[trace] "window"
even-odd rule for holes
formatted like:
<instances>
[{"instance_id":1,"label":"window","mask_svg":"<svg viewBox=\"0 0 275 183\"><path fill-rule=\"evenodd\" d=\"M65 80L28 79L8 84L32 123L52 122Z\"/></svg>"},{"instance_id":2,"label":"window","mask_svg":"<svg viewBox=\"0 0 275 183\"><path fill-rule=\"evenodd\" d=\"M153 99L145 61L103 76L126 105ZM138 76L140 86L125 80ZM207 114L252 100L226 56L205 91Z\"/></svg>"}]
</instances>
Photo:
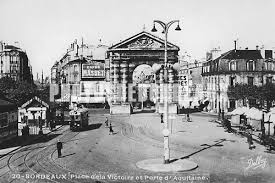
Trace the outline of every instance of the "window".
<instances>
[{"instance_id":1,"label":"window","mask_svg":"<svg viewBox=\"0 0 275 183\"><path fill-rule=\"evenodd\" d=\"M85 90L84 83L82 83L81 86L81 92L84 92Z\"/></svg>"},{"instance_id":2,"label":"window","mask_svg":"<svg viewBox=\"0 0 275 183\"><path fill-rule=\"evenodd\" d=\"M218 82L216 81L218 81L216 77L215 79L215 90L217 90L218 86Z\"/></svg>"},{"instance_id":3,"label":"window","mask_svg":"<svg viewBox=\"0 0 275 183\"><path fill-rule=\"evenodd\" d=\"M254 71L255 67L255 64L253 60L251 60L247 62L247 71Z\"/></svg>"},{"instance_id":4,"label":"window","mask_svg":"<svg viewBox=\"0 0 275 183\"><path fill-rule=\"evenodd\" d=\"M272 77L267 77L266 80L267 85L268 83L272 83Z\"/></svg>"},{"instance_id":5,"label":"window","mask_svg":"<svg viewBox=\"0 0 275 183\"><path fill-rule=\"evenodd\" d=\"M274 69L273 66L274 68L274 63L271 61L266 61L265 64L265 69L268 70L274 70Z\"/></svg>"},{"instance_id":6,"label":"window","mask_svg":"<svg viewBox=\"0 0 275 183\"><path fill-rule=\"evenodd\" d=\"M207 89L208 80L206 78L203 86L203 90L206 91Z\"/></svg>"},{"instance_id":7,"label":"window","mask_svg":"<svg viewBox=\"0 0 275 183\"><path fill-rule=\"evenodd\" d=\"M229 70L232 71L236 71L236 61L230 61L229 64Z\"/></svg>"},{"instance_id":8,"label":"window","mask_svg":"<svg viewBox=\"0 0 275 183\"><path fill-rule=\"evenodd\" d=\"M74 72L77 72L77 65L74 65Z\"/></svg>"},{"instance_id":9,"label":"window","mask_svg":"<svg viewBox=\"0 0 275 183\"><path fill-rule=\"evenodd\" d=\"M230 76L229 80L230 82L230 86L234 86L235 82L235 77L234 76Z\"/></svg>"},{"instance_id":10,"label":"window","mask_svg":"<svg viewBox=\"0 0 275 183\"><path fill-rule=\"evenodd\" d=\"M229 102L229 108L235 108L235 100L234 99L230 99Z\"/></svg>"},{"instance_id":11,"label":"window","mask_svg":"<svg viewBox=\"0 0 275 183\"><path fill-rule=\"evenodd\" d=\"M254 77L248 77L248 85L253 85L253 83Z\"/></svg>"}]
</instances>

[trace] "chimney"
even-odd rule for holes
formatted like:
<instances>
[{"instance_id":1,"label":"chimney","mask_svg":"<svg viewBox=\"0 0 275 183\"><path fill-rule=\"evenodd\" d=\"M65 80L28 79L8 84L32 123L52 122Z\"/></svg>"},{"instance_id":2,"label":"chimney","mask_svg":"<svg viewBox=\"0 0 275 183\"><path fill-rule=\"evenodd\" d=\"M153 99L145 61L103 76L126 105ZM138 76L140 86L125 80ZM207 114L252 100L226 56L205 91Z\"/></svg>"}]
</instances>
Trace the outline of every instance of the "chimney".
<instances>
[{"instance_id":1,"label":"chimney","mask_svg":"<svg viewBox=\"0 0 275 183\"><path fill-rule=\"evenodd\" d=\"M20 48L19 42L17 41L15 41L14 44L14 46Z\"/></svg>"},{"instance_id":2,"label":"chimney","mask_svg":"<svg viewBox=\"0 0 275 183\"><path fill-rule=\"evenodd\" d=\"M257 50L259 50L259 46L257 44L256 49Z\"/></svg>"},{"instance_id":3,"label":"chimney","mask_svg":"<svg viewBox=\"0 0 275 183\"><path fill-rule=\"evenodd\" d=\"M206 52L206 61L211 60L212 60L212 53L210 52Z\"/></svg>"},{"instance_id":4,"label":"chimney","mask_svg":"<svg viewBox=\"0 0 275 183\"><path fill-rule=\"evenodd\" d=\"M248 47L246 47L245 50L248 50Z\"/></svg>"},{"instance_id":5,"label":"chimney","mask_svg":"<svg viewBox=\"0 0 275 183\"><path fill-rule=\"evenodd\" d=\"M234 49L236 52L237 46L237 40L234 40Z\"/></svg>"}]
</instances>

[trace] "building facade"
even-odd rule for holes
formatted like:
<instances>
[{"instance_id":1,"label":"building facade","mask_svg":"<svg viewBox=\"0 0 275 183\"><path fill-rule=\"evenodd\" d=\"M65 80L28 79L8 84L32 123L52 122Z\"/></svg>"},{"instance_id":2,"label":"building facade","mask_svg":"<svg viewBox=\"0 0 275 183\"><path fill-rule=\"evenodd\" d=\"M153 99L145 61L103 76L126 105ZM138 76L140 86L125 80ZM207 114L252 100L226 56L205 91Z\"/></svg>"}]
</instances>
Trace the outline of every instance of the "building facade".
<instances>
[{"instance_id":1,"label":"building facade","mask_svg":"<svg viewBox=\"0 0 275 183\"><path fill-rule=\"evenodd\" d=\"M0 42L0 78L5 77L5 76L10 77L17 81L26 81L30 83L34 82L33 81L32 69L27 55L23 50L15 46L6 44L2 42Z\"/></svg>"},{"instance_id":2,"label":"building facade","mask_svg":"<svg viewBox=\"0 0 275 183\"><path fill-rule=\"evenodd\" d=\"M39 119L41 119L42 124L46 124L45 123L47 119L47 114L49 109L49 105L36 96L35 97L31 99L18 108L18 122L20 123L24 123L24 122L31 126L39 126L38 121L39 123ZM24 120L25 118L25 122Z\"/></svg>"},{"instance_id":3,"label":"building facade","mask_svg":"<svg viewBox=\"0 0 275 183\"><path fill-rule=\"evenodd\" d=\"M164 98L167 97L168 99L169 104L173 105L176 111L179 99L179 79L178 77L179 69L175 68L178 63L178 57L179 47L173 44L168 42L168 71L167 78L168 84L167 88L168 92L165 92L164 81L164 71L163 67L164 61L164 40L147 32L143 31L110 47L103 45L94 46L80 45L75 41L70 47L61 59L55 63L51 69L50 102L68 102L66 103L76 102L84 104L98 104L108 102L110 106L128 106L126 110L122 109L121 111L128 113L130 112L129 106L135 107L156 107L157 111L159 106L163 106ZM169 93L166 97L165 93Z\"/></svg>"},{"instance_id":4,"label":"building facade","mask_svg":"<svg viewBox=\"0 0 275 183\"><path fill-rule=\"evenodd\" d=\"M202 91L202 62L194 61L196 62L192 62L182 61L184 62L180 62L179 81L179 93L178 91L179 97L179 108L192 108L199 107L200 104L204 102L204 97Z\"/></svg>"},{"instance_id":5,"label":"building facade","mask_svg":"<svg viewBox=\"0 0 275 183\"><path fill-rule=\"evenodd\" d=\"M17 106L14 104L4 99L1 99L0 97L0 143L6 140L8 140L18 135L18 123L17 112L18 114Z\"/></svg>"},{"instance_id":6,"label":"building facade","mask_svg":"<svg viewBox=\"0 0 275 183\"><path fill-rule=\"evenodd\" d=\"M85 104L105 104L105 99L106 92L105 90L106 86L105 77L105 57L107 46L100 44L96 46L88 45L82 43L78 44L76 39L61 59L55 63L51 69L50 99L51 102L62 102L71 103L73 102Z\"/></svg>"},{"instance_id":7,"label":"building facade","mask_svg":"<svg viewBox=\"0 0 275 183\"><path fill-rule=\"evenodd\" d=\"M222 54L219 58L212 59L210 54L209 58L203 65L202 71L203 81L203 86L202 90L204 99L209 101L209 105L207 109L210 111L218 112L222 110L226 112L230 111L239 106L245 105L243 101L237 100L228 97L228 86L234 86L236 83L243 84L255 85L260 86L269 82L274 82L275 78L275 62L273 58L273 50L247 50L249 49L241 50L234 49ZM249 101L249 103L255 103L255 101Z\"/></svg>"}]
</instances>

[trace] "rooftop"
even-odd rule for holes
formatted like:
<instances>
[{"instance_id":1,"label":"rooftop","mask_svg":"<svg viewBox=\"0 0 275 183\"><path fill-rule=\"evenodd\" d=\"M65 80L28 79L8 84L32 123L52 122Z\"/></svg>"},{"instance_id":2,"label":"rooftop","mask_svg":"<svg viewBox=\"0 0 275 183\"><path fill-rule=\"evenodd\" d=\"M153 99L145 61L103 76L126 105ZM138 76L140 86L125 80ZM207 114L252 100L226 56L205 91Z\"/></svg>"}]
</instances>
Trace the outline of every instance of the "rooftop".
<instances>
[{"instance_id":1,"label":"rooftop","mask_svg":"<svg viewBox=\"0 0 275 183\"><path fill-rule=\"evenodd\" d=\"M12 45L5 45L5 49L17 50L21 49L17 47Z\"/></svg>"},{"instance_id":2,"label":"rooftop","mask_svg":"<svg viewBox=\"0 0 275 183\"><path fill-rule=\"evenodd\" d=\"M252 59L250 60L259 59L263 59L262 54L261 56L261 51L259 50L232 50L230 51L226 54L223 55L219 58L226 59Z\"/></svg>"}]
</instances>

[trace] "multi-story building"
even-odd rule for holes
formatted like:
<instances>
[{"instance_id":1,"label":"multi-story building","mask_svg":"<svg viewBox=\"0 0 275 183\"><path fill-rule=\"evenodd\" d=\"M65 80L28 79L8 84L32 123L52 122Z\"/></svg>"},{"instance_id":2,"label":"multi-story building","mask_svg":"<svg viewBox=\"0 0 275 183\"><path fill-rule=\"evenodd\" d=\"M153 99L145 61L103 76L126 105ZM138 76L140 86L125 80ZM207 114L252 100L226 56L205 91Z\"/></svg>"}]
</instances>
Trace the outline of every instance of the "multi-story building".
<instances>
[{"instance_id":1,"label":"multi-story building","mask_svg":"<svg viewBox=\"0 0 275 183\"><path fill-rule=\"evenodd\" d=\"M202 62L198 62L198 61L188 63L186 60L185 62L181 62L180 66L179 77L179 84L180 82L179 89L179 94L178 92L179 98L179 107L190 108L198 107L203 101L202 86L202 74L201 76L202 68Z\"/></svg>"},{"instance_id":2,"label":"multi-story building","mask_svg":"<svg viewBox=\"0 0 275 183\"><path fill-rule=\"evenodd\" d=\"M208 110L216 112L223 110L226 112L230 111L239 106L244 105L243 101L239 100L237 101L233 98L228 98L228 87L233 86L237 83L244 84L255 85L259 86L267 83L268 82L274 82L275 76L275 62L272 54L272 50L259 50L257 46L255 50L237 50L236 48L220 55L219 57L213 59L210 54L207 61L203 65L202 73L203 79L203 91L204 99L209 101ZM255 99L248 102L251 103L256 103Z\"/></svg>"},{"instance_id":3,"label":"multi-story building","mask_svg":"<svg viewBox=\"0 0 275 183\"><path fill-rule=\"evenodd\" d=\"M32 71L28 57L25 51L15 46L6 44L2 42L0 42L0 78L7 76L12 78L17 81L26 81L30 83L34 82L33 81L33 78Z\"/></svg>"},{"instance_id":4,"label":"multi-story building","mask_svg":"<svg viewBox=\"0 0 275 183\"><path fill-rule=\"evenodd\" d=\"M51 102L68 102L66 103L76 102L85 104L100 103L105 103L105 97L106 93L105 88L106 83L105 80L105 55L107 48L107 46L100 44L96 46L88 45L82 43L79 45L76 41L70 45L70 47L61 59L55 63L51 69L50 99Z\"/></svg>"}]
</instances>

